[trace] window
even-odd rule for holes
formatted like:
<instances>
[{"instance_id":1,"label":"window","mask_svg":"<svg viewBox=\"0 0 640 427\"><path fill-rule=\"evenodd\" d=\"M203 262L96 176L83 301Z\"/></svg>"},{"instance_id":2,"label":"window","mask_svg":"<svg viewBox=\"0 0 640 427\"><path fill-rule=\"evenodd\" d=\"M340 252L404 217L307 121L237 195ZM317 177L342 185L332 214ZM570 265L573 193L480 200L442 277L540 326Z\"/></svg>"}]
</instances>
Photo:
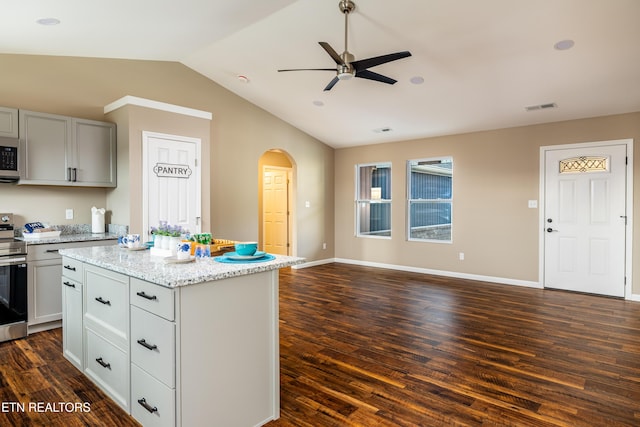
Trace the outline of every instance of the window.
<instances>
[{"instance_id":1,"label":"window","mask_svg":"<svg viewBox=\"0 0 640 427\"><path fill-rule=\"evenodd\" d=\"M408 239L412 240L446 242L450 243L452 239L452 189L453 161L451 157L443 158L415 160L407 161L408 205Z\"/></svg>"},{"instance_id":2,"label":"window","mask_svg":"<svg viewBox=\"0 0 640 427\"><path fill-rule=\"evenodd\" d=\"M380 163L376 164L356 165L356 235L370 237L391 237L391 163Z\"/></svg>"}]
</instances>

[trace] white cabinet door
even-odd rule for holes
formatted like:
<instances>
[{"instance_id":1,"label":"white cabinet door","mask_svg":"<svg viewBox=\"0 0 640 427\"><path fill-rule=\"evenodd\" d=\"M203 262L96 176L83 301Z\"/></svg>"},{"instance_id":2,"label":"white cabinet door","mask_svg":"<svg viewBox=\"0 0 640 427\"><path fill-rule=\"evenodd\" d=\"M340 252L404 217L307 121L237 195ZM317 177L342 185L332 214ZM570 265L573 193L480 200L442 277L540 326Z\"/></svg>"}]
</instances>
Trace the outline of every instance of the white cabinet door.
<instances>
[{"instance_id":1,"label":"white cabinet door","mask_svg":"<svg viewBox=\"0 0 640 427\"><path fill-rule=\"evenodd\" d=\"M82 119L72 119L73 130L74 150L73 154L74 176L77 185L107 187L116 187L116 124Z\"/></svg>"},{"instance_id":2,"label":"white cabinet door","mask_svg":"<svg viewBox=\"0 0 640 427\"><path fill-rule=\"evenodd\" d=\"M62 302L63 320L62 324L63 340L63 353L64 357L80 370L83 371L83 319L82 300L83 296L82 283L74 281L66 277L62 277Z\"/></svg>"},{"instance_id":3,"label":"white cabinet door","mask_svg":"<svg viewBox=\"0 0 640 427\"><path fill-rule=\"evenodd\" d=\"M0 136L14 138L18 138L19 134L18 129L18 110L13 108L0 107Z\"/></svg>"},{"instance_id":4,"label":"white cabinet door","mask_svg":"<svg viewBox=\"0 0 640 427\"><path fill-rule=\"evenodd\" d=\"M20 158L21 168L20 184L61 185L70 185L70 166L69 161L71 146L71 118L57 115L20 110L20 117L21 153L23 154Z\"/></svg>"},{"instance_id":5,"label":"white cabinet door","mask_svg":"<svg viewBox=\"0 0 640 427\"><path fill-rule=\"evenodd\" d=\"M61 259L54 259L32 262L28 263L29 270L28 281L28 320L29 326L59 320L62 318L62 304L60 290L61 264Z\"/></svg>"},{"instance_id":6,"label":"white cabinet door","mask_svg":"<svg viewBox=\"0 0 640 427\"><path fill-rule=\"evenodd\" d=\"M51 114L20 110L19 119L19 127L21 138L21 175L19 184L100 187L116 187L116 131L115 124Z\"/></svg>"}]
</instances>

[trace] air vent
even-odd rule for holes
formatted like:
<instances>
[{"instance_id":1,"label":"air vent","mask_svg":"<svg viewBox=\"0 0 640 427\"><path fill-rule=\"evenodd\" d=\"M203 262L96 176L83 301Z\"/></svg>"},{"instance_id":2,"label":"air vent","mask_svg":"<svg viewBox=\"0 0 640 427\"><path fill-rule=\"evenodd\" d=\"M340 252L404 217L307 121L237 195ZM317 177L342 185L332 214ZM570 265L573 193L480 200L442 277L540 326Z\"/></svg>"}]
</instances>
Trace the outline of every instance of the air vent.
<instances>
[{"instance_id":1,"label":"air vent","mask_svg":"<svg viewBox=\"0 0 640 427\"><path fill-rule=\"evenodd\" d=\"M540 110L557 108L558 107L556 103L545 103L547 104L543 104L525 107L526 112L527 111L535 111Z\"/></svg>"},{"instance_id":2,"label":"air vent","mask_svg":"<svg viewBox=\"0 0 640 427\"><path fill-rule=\"evenodd\" d=\"M382 128L374 129L373 132L378 133L384 133L391 132L392 130L392 128L388 127L384 127Z\"/></svg>"}]
</instances>

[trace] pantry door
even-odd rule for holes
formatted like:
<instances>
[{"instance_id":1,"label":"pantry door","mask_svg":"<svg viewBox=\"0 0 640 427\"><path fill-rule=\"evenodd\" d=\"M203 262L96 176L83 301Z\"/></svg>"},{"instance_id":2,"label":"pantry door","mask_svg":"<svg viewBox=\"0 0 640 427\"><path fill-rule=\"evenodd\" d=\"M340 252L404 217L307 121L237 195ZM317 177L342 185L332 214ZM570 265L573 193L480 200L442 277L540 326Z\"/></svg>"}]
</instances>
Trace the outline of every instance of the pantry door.
<instances>
[{"instance_id":1,"label":"pantry door","mask_svg":"<svg viewBox=\"0 0 640 427\"><path fill-rule=\"evenodd\" d=\"M599 145L595 143L574 148L547 148L544 152L544 211L543 216L544 254L544 287L621 297L625 296L625 282L628 216L627 195L627 167L628 145L624 143Z\"/></svg>"},{"instance_id":2,"label":"pantry door","mask_svg":"<svg viewBox=\"0 0 640 427\"><path fill-rule=\"evenodd\" d=\"M291 177L291 169L287 168L273 167L265 167L263 173L263 251L274 254L289 255L289 249L290 223L289 220L289 201Z\"/></svg>"},{"instance_id":3,"label":"pantry door","mask_svg":"<svg viewBox=\"0 0 640 427\"><path fill-rule=\"evenodd\" d=\"M197 138L156 133L143 131L143 232L148 233L151 227L157 227L161 221L166 221L172 225L178 225L192 233L201 232L201 174L199 164L201 149L201 140Z\"/></svg>"}]
</instances>

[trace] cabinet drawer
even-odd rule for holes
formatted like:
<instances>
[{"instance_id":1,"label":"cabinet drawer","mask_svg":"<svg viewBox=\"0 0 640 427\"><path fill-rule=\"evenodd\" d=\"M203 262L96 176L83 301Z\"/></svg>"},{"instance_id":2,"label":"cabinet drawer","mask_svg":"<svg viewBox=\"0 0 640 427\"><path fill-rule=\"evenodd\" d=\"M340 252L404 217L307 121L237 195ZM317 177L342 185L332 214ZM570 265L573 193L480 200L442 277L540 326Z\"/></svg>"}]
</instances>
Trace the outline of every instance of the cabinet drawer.
<instances>
[{"instance_id":1,"label":"cabinet drawer","mask_svg":"<svg viewBox=\"0 0 640 427\"><path fill-rule=\"evenodd\" d=\"M171 388L175 387L175 324L167 320L131 305L131 361Z\"/></svg>"},{"instance_id":2,"label":"cabinet drawer","mask_svg":"<svg viewBox=\"0 0 640 427\"><path fill-rule=\"evenodd\" d=\"M128 348L129 326L129 306L128 277L124 275L85 264L85 319L98 325L103 329L101 333L118 344L124 348Z\"/></svg>"},{"instance_id":3,"label":"cabinet drawer","mask_svg":"<svg viewBox=\"0 0 640 427\"><path fill-rule=\"evenodd\" d=\"M176 422L175 417L175 390L168 387L132 363L131 366L131 400L132 398L131 412L132 416L144 426L174 426Z\"/></svg>"},{"instance_id":4,"label":"cabinet drawer","mask_svg":"<svg viewBox=\"0 0 640 427\"><path fill-rule=\"evenodd\" d=\"M131 278L130 295L131 304L141 308L169 320L174 320L174 290L134 278Z\"/></svg>"},{"instance_id":5,"label":"cabinet drawer","mask_svg":"<svg viewBox=\"0 0 640 427\"><path fill-rule=\"evenodd\" d=\"M57 252L65 247L61 244L45 244L39 245L27 244L27 262L50 259L59 259L63 257Z\"/></svg>"},{"instance_id":6,"label":"cabinet drawer","mask_svg":"<svg viewBox=\"0 0 640 427\"><path fill-rule=\"evenodd\" d=\"M62 275L66 277L75 281L82 282L83 280L83 263L80 261L72 259L67 257L63 257L62 268Z\"/></svg>"},{"instance_id":7,"label":"cabinet drawer","mask_svg":"<svg viewBox=\"0 0 640 427\"><path fill-rule=\"evenodd\" d=\"M90 328L85 328L86 350L85 373L121 406L128 410L129 394L129 361L126 353L105 339Z\"/></svg>"}]
</instances>

